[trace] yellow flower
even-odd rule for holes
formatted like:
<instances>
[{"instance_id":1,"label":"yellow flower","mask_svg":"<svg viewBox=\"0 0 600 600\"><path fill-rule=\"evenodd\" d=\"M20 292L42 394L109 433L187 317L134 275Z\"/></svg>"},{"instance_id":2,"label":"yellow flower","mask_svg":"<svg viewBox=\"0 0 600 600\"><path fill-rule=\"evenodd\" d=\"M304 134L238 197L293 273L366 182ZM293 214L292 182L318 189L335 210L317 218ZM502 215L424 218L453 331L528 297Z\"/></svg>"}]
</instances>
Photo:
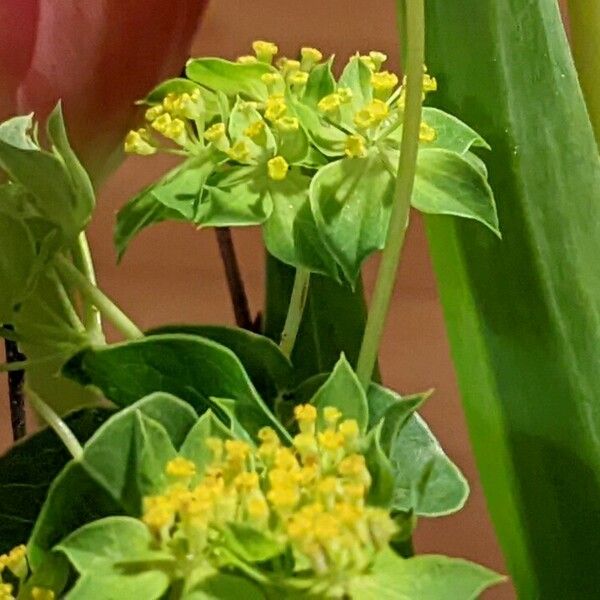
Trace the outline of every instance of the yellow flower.
<instances>
[{"instance_id":1,"label":"yellow flower","mask_svg":"<svg viewBox=\"0 0 600 600\"><path fill-rule=\"evenodd\" d=\"M241 462L246 459L250 452L250 448L249 444L243 441L237 440L225 440L225 447L228 460L236 462Z\"/></svg>"},{"instance_id":2,"label":"yellow flower","mask_svg":"<svg viewBox=\"0 0 600 600\"><path fill-rule=\"evenodd\" d=\"M294 446L301 455L314 454L318 452L318 447L316 441L316 439L312 433L300 433L294 437L293 442Z\"/></svg>"},{"instance_id":3,"label":"yellow flower","mask_svg":"<svg viewBox=\"0 0 600 600\"><path fill-rule=\"evenodd\" d=\"M392 91L397 86L399 81L397 75L394 74L387 71L380 71L382 72L373 73L371 77L371 83L377 97L384 100L388 98Z\"/></svg>"},{"instance_id":4,"label":"yellow flower","mask_svg":"<svg viewBox=\"0 0 600 600\"><path fill-rule=\"evenodd\" d=\"M158 532L170 526L174 522L175 514L170 506L164 505L166 506L156 506L144 513L142 520L151 530Z\"/></svg>"},{"instance_id":5,"label":"yellow flower","mask_svg":"<svg viewBox=\"0 0 600 600\"><path fill-rule=\"evenodd\" d=\"M344 443L344 439L343 435L330 429L329 429L319 433L318 438L320 446L327 451L335 451L343 448Z\"/></svg>"},{"instance_id":6,"label":"yellow flower","mask_svg":"<svg viewBox=\"0 0 600 600\"><path fill-rule=\"evenodd\" d=\"M249 491L258 487L259 483L259 478L256 472L243 472L236 476L234 483L239 490L245 491Z\"/></svg>"},{"instance_id":7,"label":"yellow flower","mask_svg":"<svg viewBox=\"0 0 600 600\"><path fill-rule=\"evenodd\" d=\"M244 135L248 137L255 143L260 146L264 146L267 140L266 135L265 123L261 120L252 122L244 131Z\"/></svg>"},{"instance_id":8,"label":"yellow flower","mask_svg":"<svg viewBox=\"0 0 600 600\"><path fill-rule=\"evenodd\" d=\"M369 57L373 62L377 71L381 68L382 64L387 61L387 55L381 52L375 51L369 51Z\"/></svg>"},{"instance_id":9,"label":"yellow flower","mask_svg":"<svg viewBox=\"0 0 600 600\"><path fill-rule=\"evenodd\" d=\"M25 545L20 545L12 549L8 554L0 556L0 574L4 568L8 568L16 577L20 579L26 576L28 571L26 554L27 550Z\"/></svg>"},{"instance_id":10,"label":"yellow flower","mask_svg":"<svg viewBox=\"0 0 600 600\"><path fill-rule=\"evenodd\" d=\"M256 497L249 500L247 504L247 510L250 517L258 520L267 518L269 514L269 508L267 503L264 498L260 497Z\"/></svg>"},{"instance_id":11,"label":"yellow flower","mask_svg":"<svg viewBox=\"0 0 600 600\"><path fill-rule=\"evenodd\" d=\"M13 593L13 588L12 584L6 583L1 583L0 581L0 600L14 600L15 597L13 596L12 591Z\"/></svg>"},{"instance_id":12,"label":"yellow flower","mask_svg":"<svg viewBox=\"0 0 600 600\"><path fill-rule=\"evenodd\" d=\"M55 600L55 595L54 591L46 588L38 587L32 587L31 594L32 600Z\"/></svg>"},{"instance_id":13,"label":"yellow flower","mask_svg":"<svg viewBox=\"0 0 600 600\"><path fill-rule=\"evenodd\" d=\"M354 116L353 121L357 128L362 129L367 129L375 125L375 120L373 115L368 109L364 108L357 112Z\"/></svg>"},{"instance_id":14,"label":"yellow flower","mask_svg":"<svg viewBox=\"0 0 600 600\"><path fill-rule=\"evenodd\" d=\"M347 87L341 87L337 89L337 93L340 98L340 102L343 104L347 104L351 101L353 97L353 93L351 89Z\"/></svg>"},{"instance_id":15,"label":"yellow flower","mask_svg":"<svg viewBox=\"0 0 600 600\"><path fill-rule=\"evenodd\" d=\"M342 414L336 407L328 406L324 408L323 413L324 419L327 424L332 427L336 424L339 419L341 418Z\"/></svg>"},{"instance_id":16,"label":"yellow flower","mask_svg":"<svg viewBox=\"0 0 600 600\"><path fill-rule=\"evenodd\" d=\"M425 93L437 91L438 88L436 79L425 73L423 77L423 89Z\"/></svg>"},{"instance_id":17,"label":"yellow flower","mask_svg":"<svg viewBox=\"0 0 600 600\"><path fill-rule=\"evenodd\" d=\"M125 139L124 146L124 151L129 154L135 154L145 156L154 154L157 152L157 148L149 142L150 138L147 130L143 128L137 130L133 130L128 133Z\"/></svg>"},{"instance_id":18,"label":"yellow flower","mask_svg":"<svg viewBox=\"0 0 600 600\"><path fill-rule=\"evenodd\" d=\"M275 457L275 464L276 468L284 470L289 473L298 469L299 467L298 462L293 452L290 448L282 447L277 450Z\"/></svg>"},{"instance_id":19,"label":"yellow flower","mask_svg":"<svg viewBox=\"0 0 600 600\"><path fill-rule=\"evenodd\" d=\"M267 426L260 429L258 433L258 437L262 442L276 445L279 444L279 438L277 434L273 428Z\"/></svg>"},{"instance_id":20,"label":"yellow flower","mask_svg":"<svg viewBox=\"0 0 600 600\"><path fill-rule=\"evenodd\" d=\"M377 70L377 66L374 60L369 56L361 55L363 56L358 56L358 59L372 72L378 71Z\"/></svg>"},{"instance_id":21,"label":"yellow flower","mask_svg":"<svg viewBox=\"0 0 600 600\"><path fill-rule=\"evenodd\" d=\"M165 470L166 474L171 477L185 479L193 477L196 473L196 466L193 462L182 457L177 457L167 463Z\"/></svg>"},{"instance_id":22,"label":"yellow flower","mask_svg":"<svg viewBox=\"0 0 600 600\"><path fill-rule=\"evenodd\" d=\"M298 502L300 497L297 487L289 486L279 487L273 488L268 492L267 497L269 501L276 509L283 510L289 510L294 508Z\"/></svg>"},{"instance_id":23,"label":"yellow flower","mask_svg":"<svg viewBox=\"0 0 600 600\"><path fill-rule=\"evenodd\" d=\"M322 61L323 57L322 53L318 49L310 47L303 47L300 52L302 60L301 63L303 70L308 71L313 68L314 65Z\"/></svg>"},{"instance_id":24,"label":"yellow flower","mask_svg":"<svg viewBox=\"0 0 600 600\"><path fill-rule=\"evenodd\" d=\"M220 462L222 458L223 452L223 440L219 438L215 437L208 437L205 442L207 448L211 451L214 462Z\"/></svg>"},{"instance_id":25,"label":"yellow flower","mask_svg":"<svg viewBox=\"0 0 600 600\"><path fill-rule=\"evenodd\" d=\"M280 73L266 73L261 76L261 80L267 87L271 93L277 92L281 92L284 88L284 79Z\"/></svg>"},{"instance_id":26,"label":"yellow flower","mask_svg":"<svg viewBox=\"0 0 600 600\"><path fill-rule=\"evenodd\" d=\"M252 47L255 53L258 60L266 63L271 64L274 56L278 53L279 49L275 43L259 40L253 42Z\"/></svg>"},{"instance_id":27,"label":"yellow flower","mask_svg":"<svg viewBox=\"0 0 600 600\"><path fill-rule=\"evenodd\" d=\"M145 115L145 119L150 122L154 121L157 118L162 114L163 114L164 110L163 106L159 104L151 107L146 110Z\"/></svg>"},{"instance_id":28,"label":"yellow flower","mask_svg":"<svg viewBox=\"0 0 600 600\"><path fill-rule=\"evenodd\" d=\"M161 130L162 135L182 146L188 142L188 135L184 121L178 118L175 118ZM152 125L161 119L163 117L159 117Z\"/></svg>"},{"instance_id":29,"label":"yellow flower","mask_svg":"<svg viewBox=\"0 0 600 600\"><path fill-rule=\"evenodd\" d=\"M313 405L307 404L296 406L294 410L294 416L299 426L301 432L306 433L314 434L317 415L317 410Z\"/></svg>"},{"instance_id":30,"label":"yellow flower","mask_svg":"<svg viewBox=\"0 0 600 600\"><path fill-rule=\"evenodd\" d=\"M248 146L244 140L238 140L227 152L228 156L233 160L242 163L248 162L250 158L250 150Z\"/></svg>"},{"instance_id":31,"label":"yellow flower","mask_svg":"<svg viewBox=\"0 0 600 600\"><path fill-rule=\"evenodd\" d=\"M278 63L278 67L279 67L283 75L287 77L297 71L300 70L301 64L299 61L286 58L282 58Z\"/></svg>"},{"instance_id":32,"label":"yellow flower","mask_svg":"<svg viewBox=\"0 0 600 600\"><path fill-rule=\"evenodd\" d=\"M421 122L420 127L419 136L419 140L423 142L433 142L437 138L437 134L435 129L424 122Z\"/></svg>"},{"instance_id":33,"label":"yellow flower","mask_svg":"<svg viewBox=\"0 0 600 600\"><path fill-rule=\"evenodd\" d=\"M282 94L273 94L267 99L266 103L265 116L268 120L273 122L279 119L284 116L287 111L287 106L284 98Z\"/></svg>"},{"instance_id":34,"label":"yellow flower","mask_svg":"<svg viewBox=\"0 0 600 600\"><path fill-rule=\"evenodd\" d=\"M256 64L259 60L255 57L257 56L249 55L245 55L237 58L237 62L241 64Z\"/></svg>"},{"instance_id":35,"label":"yellow flower","mask_svg":"<svg viewBox=\"0 0 600 600\"><path fill-rule=\"evenodd\" d=\"M353 443L358 437L359 435L359 427L357 421L354 419L349 419L343 421L338 428L339 432L343 435L347 442Z\"/></svg>"},{"instance_id":36,"label":"yellow flower","mask_svg":"<svg viewBox=\"0 0 600 600\"><path fill-rule=\"evenodd\" d=\"M354 124L360 129L367 129L380 124L389 114L389 108L386 103L378 99L374 99L354 115Z\"/></svg>"},{"instance_id":37,"label":"yellow flower","mask_svg":"<svg viewBox=\"0 0 600 600\"><path fill-rule=\"evenodd\" d=\"M294 132L299 130L299 120L295 117L282 117L275 122L275 126L279 131L287 133Z\"/></svg>"},{"instance_id":38,"label":"yellow flower","mask_svg":"<svg viewBox=\"0 0 600 600\"><path fill-rule=\"evenodd\" d=\"M323 113L328 114L334 113L340 108L341 102L341 98L338 93L334 93L326 96L319 101L318 106L318 110Z\"/></svg>"},{"instance_id":39,"label":"yellow flower","mask_svg":"<svg viewBox=\"0 0 600 600\"><path fill-rule=\"evenodd\" d=\"M285 159L281 156L276 156L268 161L267 166L268 170L268 174L271 179L275 181L281 181L285 179L287 175L289 169L289 165Z\"/></svg>"},{"instance_id":40,"label":"yellow flower","mask_svg":"<svg viewBox=\"0 0 600 600\"><path fill-rule=\"evenodd\" d=\"M387 104L379 99L375 99L367 105L367 109L371 112L377 122L378 123L384 120L389 114L389 108Z\"/></svg>"},{"instance_id":41,"label":"yellow flower","mask_svg":"<svg viewBox=\"0 0 600 600\"><path fill-rule=\"evenodd\" d=\"M204 138L208 141L213 143L217 142L223 138L226 134L226 129L224 123L216 123L206 130L204 134Z\"/></svg>"},{"instance_id":42,"label":"yellow flower","mask_svg":"<svg viewBox=\"0 0 600 600\"><path fill-rule=\"evenodd\" d=\"M290 75L288 80L292 84L300 87L305 85L308 81L309 75L306 71L296 71Z\"/></svg>"}]
</instances>

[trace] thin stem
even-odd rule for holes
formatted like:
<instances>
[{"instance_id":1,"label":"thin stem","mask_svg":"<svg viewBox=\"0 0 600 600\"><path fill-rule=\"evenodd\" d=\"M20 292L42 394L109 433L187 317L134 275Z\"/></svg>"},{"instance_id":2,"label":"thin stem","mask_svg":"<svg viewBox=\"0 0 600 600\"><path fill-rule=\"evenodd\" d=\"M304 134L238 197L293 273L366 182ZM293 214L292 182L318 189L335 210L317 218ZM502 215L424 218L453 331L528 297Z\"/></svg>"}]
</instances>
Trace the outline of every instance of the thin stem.
<instances>
[{"instance_id":1,"label":"thin stem","mask_svg":"<svg viewBox=\"0 0 600 600\"><path fill-rule=\"evenodd\" d=\"M24 381L24 371L20 369L18 370L9 372L8 379L9 404L13 439L15 442L26 435L26 416L23 389ZM16 365L21 363L26 357L20 353L16 342L5 338L5 349L7 365Z\"/></svg>"},{"instance_id":2,"label":"thin stem","mask_svg":"<svg viewBox=\"0 0 600 600\"><path fill-rule=\"evenodd\" d=\"M292 353L300 326L307 298L310 281L310 271L303 268L298 268L296 272L288 311L281 338L280 347L283 354L289 358Z\"/></svg>"},{"instance_id":3,"label":"thin stem","mask_svg":"<svg viewBox=\"0 0 600 600\"><path fill-rule=\"evenodd\" d=\"M89 301L95 305L103 316L114 325L116 329L122 333L128 339L135 340L143 337L143 333L129 318L123 311L119 308L98 288L94 285L68 260L64 256L60 255L55 258L55 264L64 279L76 288Z\"/></svg>"},{"instance_id":4,"label":"thin stem","mask_svg":"<svg viewBox=\"0 0 600 600\"><path fill-rule=\"evenodd\" d=\"M215 230L220 253L226 274L229 292L234 312L236 323L239 327L249 330L253 330L253 324L249 307L249 303L234 246L230 228L228 227L219 227Z\"/></svg>"},{"instance_id":5,"label":"thin stem","mask_svg":"<svg viewBox=\"0 0 600 600\"><path fill-rule=\"evenodd\" d=\"M568 0L571 43L573 51L573 56L592 125L595 133L597 143L600 147L600 82L598 78L598 71L600 67L600 3L592 0Z\"/></svg>"},{"instance_id":6,"label":"thin stem","mask_svg":"<svg viewBox=\"0 0 600 600\"><path fill-rule=\"evenodd\" d=\"M386 244L383 253L357 365L357 375L363 387L367 388L371 380L383 334L385 322L388 314L407 228L416 167L422 108L422 89L424 54L424 0L413 0L407 4L406 25L407 36L406 43L407 50L406 61L406 104L394 204L391 215Z\"/></svg>"},{"instance_id":7,"label":"thin stem","mask_svg":"<svg viewBox=\"0 0 600 600\"><path fill-rule=\"evenodd\" d=\"M62 419L31 389L28 387L26 391L28 400L34 409L40 416L55 432L69 451L72 456L75 460L81 459L83 455L83 451L82 447L72 431Z\"/></svg>"},{"instance_id":8,"label":"thin stem","mask_svg":"<svg viewBox=\"0 0 600 600\"><path fill-rule=\"evenodd\" d=\"M97 286L95 271L89 246L85 232L81 231L77 243L73 249L73 258L76 266L92 285ZM96 306L88 299L84 299L84 312L83 321L86 331L91 334L95 342L100 343L104 343L105 339L104 337L100 313Z\"/></svg>"}]
</instances>

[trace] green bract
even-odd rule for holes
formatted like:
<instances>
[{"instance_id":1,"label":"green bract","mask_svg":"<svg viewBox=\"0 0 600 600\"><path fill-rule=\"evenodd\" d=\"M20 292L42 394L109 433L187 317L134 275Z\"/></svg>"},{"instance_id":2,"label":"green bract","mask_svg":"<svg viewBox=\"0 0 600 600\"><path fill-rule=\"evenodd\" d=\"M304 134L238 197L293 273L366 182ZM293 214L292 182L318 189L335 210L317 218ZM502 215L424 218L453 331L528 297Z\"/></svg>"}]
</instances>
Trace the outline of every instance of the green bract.
<instances>
[{"instance_id":1,"label":"green bract","mask_svg":"<svg viewBox=\"0 0 600 600\"><path fill-rule=\"evenodd\" d=\"M186 221L205 227L262 225L267 250L284 263L355 284L363 261L385 245L395 186L403 119L404 91L396 76L381 69L381 60L356 55L347 63L338 81L332 76L333 57L326 61L281 59L275 64L242 58L239 63L213 58L190 60L186 71L188 79L171 80L160 85L144 100L150 107L146 115L147 127L130 133L125 144L128 151L144 155L167 149L191 158L134 199L120 211L115 239L120 255L140 229L168 218ZM496 209L483 162L471 150L488 147L479 135L459 120L436 109L424 109L413 207L425 213L457 216L477 220L499 235ZM424 74L425 92L434 91L437 85L434 79Z\"/></svg>"}]
</instances>

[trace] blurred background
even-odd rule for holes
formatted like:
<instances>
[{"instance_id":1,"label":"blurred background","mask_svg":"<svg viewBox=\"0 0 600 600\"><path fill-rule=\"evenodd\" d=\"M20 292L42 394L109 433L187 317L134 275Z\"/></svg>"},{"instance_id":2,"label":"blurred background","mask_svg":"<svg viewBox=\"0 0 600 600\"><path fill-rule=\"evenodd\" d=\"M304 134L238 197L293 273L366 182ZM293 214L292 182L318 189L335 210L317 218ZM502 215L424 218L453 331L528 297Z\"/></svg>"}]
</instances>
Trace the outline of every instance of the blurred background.
<instances>
[{"instance_id":1,"label":"blurred background","mask_svg":"<svg viewBox=\"0 0 600 600\"><path fill-rule=\"evenodd\" d=\"M467 436L422 225L416 214L412 221L381 357L382 372L386 385L406 394L434 387L437 391L422 412L447 452L463 470L470 481L472 492L465 509L455 516L420 522L415 541L418 552L435 552L469 558L505 573L501 555L493 534ZM143 328L171 322L216 323L234 323L214 233L209 230L199 232L185 225L165 224L146 231L133 244L121 265L117 266L112 240L115 212L134 194L173 164L163 158L137 158L129 158L102 188L95 217L89 232L101 287ZM389 68L397 71L399 53L396 29L394 0L363 2L340 0L262 0L258 2L243 0L220 0L210 5L193 45L192 55L204 56L215 55L231 58L248 53L254 38L276 41L282 53L292 55L303 45L319 47L325 54L336 53L341 62L356 51L381 50L390 56ZM235 239L252 308L255 313L262 306L264 294L263 250L258 230L235 231ZM0 452L11 444L5 376L0 376ZM510 586L504 585L485 596L491 599L515 598ZM365 276L368 290L373 285L377 265L372 261L366 268Z\"/></svg>"}]
</instances>

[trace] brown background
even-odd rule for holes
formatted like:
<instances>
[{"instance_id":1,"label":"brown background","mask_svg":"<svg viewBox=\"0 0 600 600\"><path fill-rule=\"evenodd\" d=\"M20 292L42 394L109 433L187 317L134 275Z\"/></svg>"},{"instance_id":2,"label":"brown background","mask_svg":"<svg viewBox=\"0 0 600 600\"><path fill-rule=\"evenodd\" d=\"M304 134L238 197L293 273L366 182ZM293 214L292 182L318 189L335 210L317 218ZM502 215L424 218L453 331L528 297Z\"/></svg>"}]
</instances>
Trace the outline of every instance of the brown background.
<instances>
[{"instance_id":1,"label":"brown background","mask_svg":"<svg viewBox=\"0 0 600 600\"><path fill-rule=\"evenodd\" d=\"M409 235L381 358L383 374L387 385L401 392L413 392L435 387L437 392L422 412L448 453L465 472L472 486L471 497L462 513L441 519L421 521L415 538L418 552L438 552L472 559L504 572L503 561L493 534L469 445L422 227L416 215ZM166 224L147 231L135 242L122 264L117 268L111 238L115 211L143 185L155 179L169 164L163 159L131 158L105 185L100 195L98 210L89 234L101 285L142 328L167 322L232 323L232 316L213 233L209 231L197 232L183 225ZM277 41L283 53L294 54L301 45L316 46L343 59L355 51L382 50L390 56L390 68L398 69L398 48L394 17L394 0L364 2L341 0L262 0L256 3L245 0L217 0L209 7L202 27L194 42L193 54L231 56L248 53L252 40L259 38ZM262 305L264 281L261 240L256 230L236 231L236 239L253 310ZM5 449L10 441L5 378L0 378L0 450ZM485 596L491 599L509 599L515 596L506 584ZM373 284L376 264L369 264L366 271L367 284Z\"/></svg>"}]
</instances>

